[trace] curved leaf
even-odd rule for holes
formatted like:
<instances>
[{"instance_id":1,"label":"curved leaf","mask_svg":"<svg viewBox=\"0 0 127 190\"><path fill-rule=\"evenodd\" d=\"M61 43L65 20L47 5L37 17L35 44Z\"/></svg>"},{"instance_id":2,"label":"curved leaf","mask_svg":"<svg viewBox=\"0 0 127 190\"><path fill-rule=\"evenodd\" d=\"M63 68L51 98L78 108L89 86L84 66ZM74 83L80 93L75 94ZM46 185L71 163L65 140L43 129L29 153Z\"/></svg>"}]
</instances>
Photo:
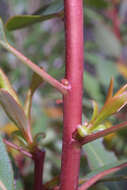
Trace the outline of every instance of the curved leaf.
<instances>
[{"instance_id":1,"label":"curved leaf","mask_svg":"<svg viewBox=\"0 0 127 190\"><path fill-rule=\"evenodd\" d=\"M9 92L18 103L20 104L20 102L17 95L15 91L11 85L7 77L1 68L0 69L0 90L2 88Z\"/></svg>"},{"instance_id":2,"label":"curved leaf","mask_svg":"<svg viewBox=\"0 0 127 190\"><path fill-rule=\"evenodd\" d=\"M6 28L9 30L14 30L26 27L33 24L40 22L57 17L60 17L64 15L63 6L63 1L59 0L56 0L52 2L46 5L45 5L35 12L34 14L30 15L20 15L14 16L9 19L6 24Z\"/></svg>"},{"instance_id":3,"label":"curved leaf","mask_svg":"<svg viewBox=\"0 0 127 190\"><path fill-rule=\"evenodd\" d=\"M9 30L14 30L23 28L36 23L51 19L51 18L60 17L63 15L63 11L58 12L60 13L55 13L47 15L42 15L44 16L38 15L20 15L12 17L8 20L6 24L6 28Z\"/></svg>"},{"instance_id":4,"label":"curved leaf","mask_svg":"<svg viewBox=\"0 0 127 190\"><path fill-rule=\"evenodd\" d=\"M91 120L91 122L95 119L98 114L98 105L94 100L92 101L93 107L93 114Z\"/></svg>"},{"instance_id":5,"label":"curved leaf","mask_svg":"<svg viewBox=\"0 0 127 190\"><path fill-rule=\"evenodd\" d=\"M10 119L17 125L17 127L23 131L26 131L29 126L29 123L22 108L15 100L8 92L4 90L0 90L0 103L2 106L4 110L7 114Z\"/></svg>"},{"instance_id":6,"label":"curved leaf","mask_svg":"<svg viewBox=\"0 0 127 190\"><path fill-rule=\"evenodd\" d=\"M24 110L29 119L30 119L30 114L31 110L32 100L33 95L36 90L44 81L38 74L34 73L33 74L32 79L29 90L28 90L26 99L24 107Z\"/></svg>"}]
</instances>

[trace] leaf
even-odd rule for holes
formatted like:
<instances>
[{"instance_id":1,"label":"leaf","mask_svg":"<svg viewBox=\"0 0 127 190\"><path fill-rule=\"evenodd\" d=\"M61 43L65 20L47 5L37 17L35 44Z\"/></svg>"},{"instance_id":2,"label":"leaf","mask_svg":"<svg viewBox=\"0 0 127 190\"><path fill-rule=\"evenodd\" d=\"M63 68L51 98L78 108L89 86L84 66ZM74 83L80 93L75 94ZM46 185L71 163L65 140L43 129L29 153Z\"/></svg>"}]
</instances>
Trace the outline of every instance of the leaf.
<instances>
[{"instance_id":1,"label":"leaf","mask_svg":"<svg viewBox=\"0 0 127 190\"><path fill-rule=\"evenodd\" d=\"M100 15L95 11L89 8L87 8L85 12L86 16L90 19L90 22L92 22L94 29L94 38L96 43L98 47L102 53L108 56L119 58L121 54L122 50L121 42L120 41L115 35L111 29L109 27L104 21Z\"/></svg>"},{"instance_id":2,"label":"leaf","mask_svg":"<svg viewBox=\"0 0 127 190\"><path fill-rule=\"evenodd\" d=\"M93 112L91 120L91 122L95 119L98 114L98 105L94 100L92 101L93 107Z\"/></svg>"},{"instance_id":3,"label":"leaf","mask_svg":"<svg viewBox=\"0 0 127 190\"><path fill-rule=\"evenodd\" d=\"M20 104L19 98L18 97L15 91L11 85L7 77L1 68L0 69L0 90L1 88L9 92L18 103Z\"/></svg>"},{"instance_id":4,"label":"leaf","mask_svg":"<svg viewBox=\"0 0 127 190\"><path fill-rule=\"evenodd\" d=\"M50 3L48 7L47 5L47 9L41 9L43 10L41 15L19 15L12 17L8 20L6 24L6 28L9 30L14 30L23 28L33 24L47 20L54 18L63 16L64 12L63 11L63 3L60 1L55 1L54 3ZM39 12L40 14L40 11Z\"/></svg>"},{"instance_id":5,"label":"leaf","mask_svg":"<svg viewBox=\"0 0 127 190\"><path fill-rule=\"evenodd\" d=\"M6 151L6 149L1 137L0 138L0 189L3 190L14 190L14 178L11 164L10 160Z\"/></svg>"},{"instance_id":6,"label":"leaf","mask_svg":"<svg viewBox=\"0 0 127 190\"><path fill-rule=\"evenodd\" d=\"M108 152L103 145L102 140L103 139L99 139L95 141L89 143L84 146L84 150L87 156L88 162L90 166L91 170L94 170L109 164L112 163L116 162L117 160L117 159L113 153L112 152Z\"/></svg>"},{"instance_id":7,"label":"leaf","mask_svg":"<svg viewBox=\"0 0 127 190\"><path fill-rule=\"evenodd\" d=\"M5 36L3 23L1 17L0 19L0 42L6 42L4 43L8 42L6 40L6 36Z\"/></svg>"},{"instance_id":8,"label":"leaf","mask_svg":"<svg viewBox=\"0 0 127 190\"><path fill-rule=\"evenodd\" d=\"M4 110L7 114L10 119L17 125L17 127L23 131L26 131L29 125L29 123L22 108L15 100L8 92L4 90L0 90L0 103L2 106Z\"/></svg>"},{"instance_id":9,"label":"leaf","mask_svg":"<svg viewBox=\"0 0 127 190\"><path fill-rule=\"evenodd\" d=\"M114 83L114 79L112 78L110 82L110 83L107 96L106 98L106 102L107 102L112 98L113 94L113 89Z\"/></svg>"},{"instance_id":10,"label":"leaf","mask_svg":"<svg viewBox=\"0 0 127 190\"><path fill-rule=\"evenodd\" d=\"M33 95L36 90L44 81L38 74L34 73L33 74L32 79L29 90L28 89L26 100L25 101L24 110L29 119L30 119L31 108L32 104L32 99Z\"/></svg>"},{"instance_id":11,"label":"leaf","mask_svg":"<svg viewBox=\"0 0 127 190\"><path fill-rule=\"evenodd\" d=\"M1 17L0 19L0 44L5 47L6 47L7 50L8 48L8 44L5 34L4 27Z\"/></svg>"},{"instance_id":12,"label":"leaf","mask_svg":"<svg viewBox=\"0 0 127 190\"><path fill-rule=\"evenodd\" d=\"M115 96L112 98L107 102L106 102L100 111L96 119L93 123L93 127L91 128L93 128L100 124L101 123L110 116L119 111L127 104L127 92L125 92L117 96Z\"/></svg>"},{"instance_id":13,"label":"leaf","mask_svg":"<svg viewBox=\"0 0 127 190\"><path fill-rule=\"evenodd\" d=\"M98 100L102 100L102 98L100 86L99 81L94 77L87 72L84 72L84 86L87 92L88 92L92 99Z\"/></svg>"},{"instance_id":14,"label":"leaf","mask_svg":"<svg viewBox=\"0 0 127 190\"><path fill-rule=\"evenodd\" d=\"M94 29L95 39L96 43L101 51L102 52L106 55L118 58L119 57L120 57L122 49L122 47L119 40L117 38L108 26L103 22L98 20L94 24Z\"/></svg>"},{"instance_id":15,"label":"leaf","mask_svg":"<svg viewBox=\"0 0 127 190\"><path fill-rule=\"evenodd\" d=\"M85 53L85 57L87 61L91 64L93 64L96 68L98 82L105 86L108 86L110 81L109 80L113 77L114 79L118 77L119 75L119 71L116 66L114 62L115 61L112 61L108 59L106 59L102 56L98 55L94 53ZM117 87L117 83L114 83L114 86Z\"/></svg>"}]
</instances>

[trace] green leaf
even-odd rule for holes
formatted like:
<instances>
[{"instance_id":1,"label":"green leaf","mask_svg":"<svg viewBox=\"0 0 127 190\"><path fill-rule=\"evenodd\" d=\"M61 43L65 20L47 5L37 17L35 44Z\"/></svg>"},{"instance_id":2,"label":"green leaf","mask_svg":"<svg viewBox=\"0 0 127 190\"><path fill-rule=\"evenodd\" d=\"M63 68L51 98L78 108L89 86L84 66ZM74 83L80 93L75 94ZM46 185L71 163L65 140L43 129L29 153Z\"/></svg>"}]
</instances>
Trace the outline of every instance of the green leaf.
<instances>
[{"instance_id":1,"label":"green leaf","mask_svg":"<svg viewBox=\"0 0 127 190\"><path fill-rule=\"evenodd\" d=\"M118 161L115 161L112 163L107 164L104 166L94 170L87 174L85 178L84 179L85 183L86 181L87 180L88 180L93 177L102 172L111 168L116 167L122 164L127 163L127 160L122 160Z\"/></svg>"},{"instance_id":2,"label":"green leaf","mask_svg":"<svg viewBox=\"0 0 127 190\"><path fill-rule=\"evenodd\" d=\"M119 111L127 104L127 93L125 92L117 96L115 96L112 98L107 102L106 102L100 111L97 117L93 123L93 125L92 129L101 123L110 116Z\"/></svg>"},{"instance_id":3,"label":"green leaf","mask_svg":"<svg viewBox=\"0 0 127 190\"><path fill-rule=\"evenodd\" d=\"M54 18L58 17L62 17L64 15L63 6L63 2L61 1L55 1L54 3L50 3L48 7L45 9L42 8L41 7L42 11L40 10L36 13L41 13L41 15L19 15L12 17L8 20L6 24L6 28L9 30L14 30L23 28L36 23L48 20Z\"/></svg>"},{"instance_id":4,"label":"green leaf","mask_svg":"<svg viewBox=\"0 0 127 190\"><path fill-rule=\"evenodd\" d=\"M0 138L0 189L3 190L14 190L14 178L11 164L10 160L6 151L6 149L1 137ZM5 187L6 188L2 188L1 184Z\"/></svg>"},{"instance_id":5,"label":"green leaf","mask_svg":"<svg viewBox=\"0 0 127 190\"><path fill-rule=\"evenodd\" d=\"M29 123L22 108L15 100L8 92L4 90L0 90L0 103L2 106L4 110L7 114L10 119L16 124L19 129L23 131L27 131L27 129L29 125Z\"/></svg>"},{"instance_id":6,"label":"green leaf","mask_svg":"<svg viewBox=\"0 0 127 190\"><path fill-rule=\"evenodd\" d=\"M1 17L0 19L0 42L6 42L4 43L8 42L6 40L6 36L5 36L3 23Z\"/></svg>"},{"instance_id":7,"label":"green leaf","mask_svg":"<svg viewBox=\"0 0 127 190\"><path fill-rule=\"evenodd\" d=\"M33 95L36 90L44 81L38 74L34 73L33 74L32 79L29 90L28 89L26 100L25 101L24 110L29 119L30 119L30 115L32 103L32 99Z\"/></svg>"},{"instance_id":8,"label":"green leaf","mask_svg":"<svg viewBox=\"0 0 127 190\"><path fill-rule=\"evenodd\" d=\"M94 0L92 0L88 1L90 0L85 0L85 4L88 6L95 8L100 8L98 9L102 8L100 9L105 8L108 6L108 2L104 0L96 0L98 1Z\"/></svg>"},{"instance_id":9,"label":"green leaf","mask_svg":"<svg viewBox=\"0 0 127 190\"><path fill-rule=\"evenodd\" d=\"M20 104L20 102L17 95L15 91L11 85L7 77L4 72L3 72L1 68L0 69L0 90L1 88L9 92L18 103Z\"/></svg>"},{"instance_id":10,"label":"green leaf","mask_svg":"<svg viewBox=\"0 0 127 190\"><path fill-rule=\"evenodd\" d=\"M97 45L101 52L108 56L119 58L121 54L122 50L122 46L120 41L109 27L104 21L100 15L95 11L87 7L85 13L88 18L89 18L91 23L93 24L94 30L94 35L95 41Z\"/></svg>"},{"instance_id":11,"label":"green leaf","mask_svg":"<svg viewBox=\"0 0 127 190\"><path fill-rule=\"evenodd\" d=\"M117 161L117 159L113 153L107 151L103 145L102 140L103 139L98 139L98 140L91 142L85 145L84 148L85 152L87 156L88 160L91 170L94 170L105 166L106 165L113 163Z\"/></svg>"},{"instance_id":12,"label":"green leaf","mask_svg":"<svg viewBox=\"0 0 127 190\"><path fill-rule=\"evenodd\" d=\"M88 92L92 99L98 100L102 100L102 96L99 82L98 80L87 72L84 72L84 86L87 92Z\"/></svg>"},{"instance_id":13,"label":"green leaf","mask_svg":"<svg viewBox=\"0 0 127 190\"><path fill-rule=\"evenodd\" d=\"M92 99L93 110L92 119L91 117L91 122L95 119L98 114L98 104L93 100Z\"/></svg>"}]
</instances>

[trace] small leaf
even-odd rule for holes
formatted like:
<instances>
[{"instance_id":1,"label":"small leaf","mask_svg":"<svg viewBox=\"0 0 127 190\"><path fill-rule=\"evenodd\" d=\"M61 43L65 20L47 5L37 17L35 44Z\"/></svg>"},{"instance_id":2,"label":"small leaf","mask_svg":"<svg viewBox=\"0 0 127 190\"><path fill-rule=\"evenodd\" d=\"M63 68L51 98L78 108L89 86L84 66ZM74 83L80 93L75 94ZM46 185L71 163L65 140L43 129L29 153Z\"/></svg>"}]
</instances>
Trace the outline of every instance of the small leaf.
<instances>
[{"instance_id":1,"label":"small leaf","mask_svg":"<svg viewBox=\"0 0 127 190\"><path fill-rule=\"evenodd\" d=\"M98 105L94 100L92 101L93 107L93 114L91 120L91 122L97 117L98 113Z\"/></svg>"},{"instance_id":2,"label":"small leaf","mask_svg":"<svg viewBox=\"0 0 127 190\"><path fill-rule=\"evenodd\" d=\"M14 30L23 28L36 23L48 20L52 18L59 17L63 15L63 11L59 11L61 12L47 15L39 16L41 15L21 15L15 16L9 19L7 23L6 24L6 28L9 30Z\"/></svg>"},{"instance_id":3,"label":"small leaf","mask_svg":"<svg viewBox=\"0 0 127 190\"><path fill-rule=\"evenodd\" d=\"M100 111L100 113L99 113L97 118L93 124L92 129L94 128L101 123L110 116L115 113L119 111L120 111L121 108L126 104L127 104L127 92L122 93L121 95L113 97L112 99L108 101Z\"/></svg>"},{"instance_id":4,"label":"small leaf","mask_svg":"<svg viewBox=\"0 0 127 190\"><path fill-rule=\"evenodd\" d=\"M0 42L5 42L6 43L7 42L4 30L4 26L1 18L0 19Z\"/></svg>"},{"instance_id":5,"label":"small leaf","mask_svg":"<svg viewBox=\"0 0 127 190\"><path fill-rule=\"evenodd\" d=\"M14 190L14 179L13 172L10 160L7 153L6 149L1 137L0 138L0 189L2 190ZM4 188L5 186L5 189Z\"/></svg>"},{"instance_id":6,"label":"small leaf","mask_svg":"<svg viewBox=\"0 0 127 190\"><path fill-rule=\"evenodd\" d=\"M110 83L107 96L106 98L106 102L107 102L112 98L113 92L113 90L114 82L113 77L110 82Z\"/></svg>"},{"instance_id":7,"label":"small leaf","mask_svg":"<svg viewBox=\"0 0 127 190\"><path fill-rule=\"evenodd\" d=\"M63 6L63 2L59 0L60 1L56 0L58 1L54 1L54 2L49 4L49 6L47 5L43 10L43 6L41 9L42 10L37 11L35 16L35 12L33 15L19 15L12 17L8 20L6 24L6 28L9 30L14 30L26 27L33 24L47 20L54 18L63 16L64 15ZM42 15L37 15L37 14L41 14Z\"/></svg>"},{"instance_id":8,"label":"small leaf","mask_svg":"<svg viewBox=\"0 0 127 190\"><path fill-rule=\"evenodd\" d=\"M29 123L22 108L15 100L8 92L4 90L0 90L0 103L2 106L4 110L7 114L10 119L16 124L18 128L24 132L25 131L27 131L28 126L29 128Z\"/></svg>"},{"instance_id":9,"label":"small leaf","mask_svg":"<svg viewBox=\"0 0 127 190\"><path fill-rule=\"evenodd\" d=\"M1 68L0 69L0 90L1 88L9 92L9 94L11 94L16 101L20 104L20 102L17 95L15 91L11 85L7 77Z\"/></svg>"},{"instance_id":10,"label":"small leaf","mask_svg":"<svg viewBox=\"0 0 127 190\"><path fill-rule=\"evenodd\" d=\"M30 114L31 110L32 100L33 95L36 90L44 81L38 74L34 73L33 72L32 80L30 85L30 89L28 90L26 100L25 101L24 110L29 119L30 119Z\"/></svg>"}]
</instances>

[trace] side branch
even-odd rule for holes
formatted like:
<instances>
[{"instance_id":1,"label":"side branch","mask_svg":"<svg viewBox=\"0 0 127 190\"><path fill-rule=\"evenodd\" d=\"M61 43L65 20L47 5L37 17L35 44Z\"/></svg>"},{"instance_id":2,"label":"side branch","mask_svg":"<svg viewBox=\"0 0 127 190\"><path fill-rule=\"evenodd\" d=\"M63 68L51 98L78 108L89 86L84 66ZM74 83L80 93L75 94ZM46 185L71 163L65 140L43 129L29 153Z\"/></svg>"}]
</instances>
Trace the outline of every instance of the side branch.
<instances>
[{"instance_id":1,"label":"side branch","mask_svg":"<svg viewBox=\"0 0 127 190\"><path fill-rule=\"evenodd\" d=\"M14 144L11 142L5 139L3 139L3 141L7 146L16 150L20 152L24 155L30 158L32 158L32 154L26 151L26 150L21 147L20 147L15 144Z\"/></svg>"},{"instance_id":2,"label":"side branch","mask_svg":"<svg viewBox=\"0 0 127 190\"><path fill-rule=\"evenodd\" d=\"M65 85L62 83L58 81L47 73L47 72L42 69L34 63L29 59L26 57L12 46L9 44L1 43L5 49L6 49L16 56L19 59L26 65L30 68L41 77L47 82L50 84L63 94L66 94L69 89L71 88L70 85Z\"/></svg>"},{"instance_id":3,"label":"side branch","mask_svg":"<svg viewBox=\"0 0 127 190\"><path fill-rule=\"evenodd\" d=\"M99 173L100 174L98 174L94 176L85 183L82 185L80 185L82 186L77 189L79 190L86 190L94 184L99 180L105 176L107 176L107 175L112 173L115 172L116 172L121 169L125 167L127 167L127 163L124 163L120 165L109 169Z\"/></svg>"},{"instance_id":4,"label":"side branch","mask_svg":"<svg viewBox=\"0 0 127 190\"><path fill-rule=\"evenodd\" d=\"M82 138L80 137L79 139L77 132L74 132L73 134L73 138L79 141L81 145L83 145L95 140L101 137L103 137L109 134L114 132L119 131L119 130L124 128L127 127L127 121L123 122L114 126L112 126L112 127L96 133L94 134L92 134Z\"/></svg>"}]
</instances>

